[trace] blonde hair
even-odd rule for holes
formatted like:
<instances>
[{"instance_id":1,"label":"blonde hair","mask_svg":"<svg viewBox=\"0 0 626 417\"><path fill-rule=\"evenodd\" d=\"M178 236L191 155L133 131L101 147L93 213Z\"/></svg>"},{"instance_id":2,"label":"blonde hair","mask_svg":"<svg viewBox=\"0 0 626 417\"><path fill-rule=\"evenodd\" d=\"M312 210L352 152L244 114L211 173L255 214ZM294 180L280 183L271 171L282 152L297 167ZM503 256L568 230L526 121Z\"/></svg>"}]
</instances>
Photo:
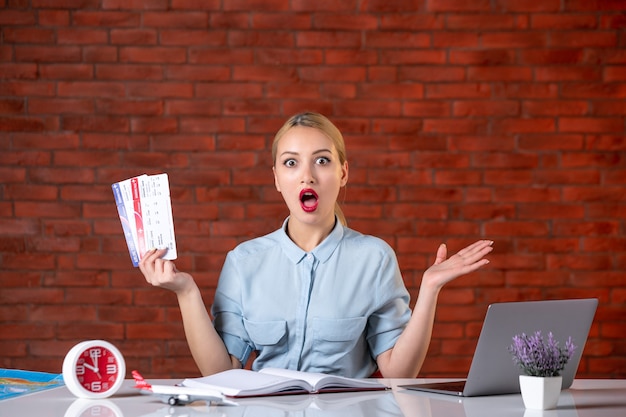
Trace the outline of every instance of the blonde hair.
<instances>
[{"instance_id":1,"label":"blonde hair","mask_svg":"<svg viewBox=\"0 0 626 417\"><path fill-rule=\"evenodd\" d=\"M339 157L339 161L342 165L347 161L345 141L339 129L327 118L319 113L309 112L305 112L296 114L287 120L284 124L278 131L275 136L272 145L272 157L274 167L276 163L278 143L282 137L287 131L296 126L301 126L314 128L325 134L333 143L337 151ZM334 210L335 214L341 223L346 227L347 221L343 212L339 205L338 201L336 201Z\"/></svg>"}]
</instances>

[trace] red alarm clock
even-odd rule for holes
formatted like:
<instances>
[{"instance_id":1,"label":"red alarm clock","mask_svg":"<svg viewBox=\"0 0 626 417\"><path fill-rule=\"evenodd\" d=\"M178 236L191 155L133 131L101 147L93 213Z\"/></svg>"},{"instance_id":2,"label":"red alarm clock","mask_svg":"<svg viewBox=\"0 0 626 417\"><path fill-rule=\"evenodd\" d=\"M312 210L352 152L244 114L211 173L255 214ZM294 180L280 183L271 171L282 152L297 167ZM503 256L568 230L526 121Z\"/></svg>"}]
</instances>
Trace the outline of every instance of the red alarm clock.
<instances>
[{"instance_id":1,"label":"red alarm clock","mask_svg":"<svg viewBox=\"0 0 626 417\"><path fill-rule=\"evenodd\" d=\"M67 354L63 363L63 378L68 389L77 397L97 399L111 396L120 388L124 380L126 370L124 358L119 350L111 343L101 340L90 340L76 344Z\"/></svg>"}]
</instances>

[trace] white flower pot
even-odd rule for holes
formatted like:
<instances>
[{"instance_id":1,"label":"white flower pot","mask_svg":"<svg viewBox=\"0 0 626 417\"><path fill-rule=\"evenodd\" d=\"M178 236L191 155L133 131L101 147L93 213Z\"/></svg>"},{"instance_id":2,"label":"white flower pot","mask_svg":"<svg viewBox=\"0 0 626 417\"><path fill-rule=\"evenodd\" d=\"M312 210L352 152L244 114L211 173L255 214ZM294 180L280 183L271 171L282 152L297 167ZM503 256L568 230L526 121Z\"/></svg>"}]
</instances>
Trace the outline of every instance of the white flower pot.
<instances>
[{"instance_id":1,"label":"white flower pot","mask_svg":"<svg viewBox=\"0 0 626 417\"><path fill-rule=\"evenodd\" d=\"M562 383L562 376L550 377L538 377L534 376L520 375L519 378L521 394L524 404L527 409L544 410L554 409L557 405L561 391Z\"/></svg>"}]
</instances>

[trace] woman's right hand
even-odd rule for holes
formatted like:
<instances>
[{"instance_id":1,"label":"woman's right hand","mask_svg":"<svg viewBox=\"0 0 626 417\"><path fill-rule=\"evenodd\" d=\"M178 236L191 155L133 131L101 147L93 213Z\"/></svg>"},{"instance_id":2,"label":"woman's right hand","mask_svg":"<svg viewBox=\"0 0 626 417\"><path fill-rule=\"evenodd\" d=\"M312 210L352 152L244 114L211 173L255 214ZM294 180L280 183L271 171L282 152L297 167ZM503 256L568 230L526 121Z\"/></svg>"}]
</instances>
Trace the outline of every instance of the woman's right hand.
<instances>
[{"instance_id":1,"label":"woman's right hand","mask_svg":"<svg viewBox=\"0 0 626 417\"><path fill-rule=\"evenodd\" d=\"M180 295L195 287L195 283L191 275L177 270L175 264L170 260L161 259L168 249L153 249L146 252L140 262L139 267L145 278L148 283L154 286L168 289Z\"/></svg>"}]
</instances>

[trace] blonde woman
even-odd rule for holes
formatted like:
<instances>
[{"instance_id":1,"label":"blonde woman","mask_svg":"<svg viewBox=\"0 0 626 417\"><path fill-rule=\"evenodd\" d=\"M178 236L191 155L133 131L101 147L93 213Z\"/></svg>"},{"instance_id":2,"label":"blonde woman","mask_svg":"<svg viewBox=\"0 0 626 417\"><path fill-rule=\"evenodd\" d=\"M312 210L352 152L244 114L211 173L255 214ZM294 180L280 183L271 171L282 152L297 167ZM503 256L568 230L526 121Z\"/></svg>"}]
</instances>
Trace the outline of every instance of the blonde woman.
<instances>
[{"instance_id":1,"label":"blonde woman","mask_svg":"<svg viewBox=\"0 0 626 417\"><path fill-rule=\"evenodd\" d=\"M337 202L340 190L347 184L349 171L344 141L340 131L325 117L316 113L302 113L291 117L277 133L272 147L274 180L277 191L281 193L290 213L281 228L270 234L244 242L228 253L220 277L212 309L212 321L196 284L189 274L178 271L172 261L162 260L165 250L151 250L142 259L140 268L149 284L166 288L176 293L181 311L186 337L195 361L203 375L244 366L255 352L252 368L274 367L335 374L351 377L368 377L377 372L388 378L416 377L424 361L431 336L438 295L447 282L478 269L489 262L484 258L492 249L492 241L480 240L448 258L445 244L438 247L435 263L424 272L417 301L412 312L394 251L383 240L349 229Z\"/></svg>"}]
</instances>

